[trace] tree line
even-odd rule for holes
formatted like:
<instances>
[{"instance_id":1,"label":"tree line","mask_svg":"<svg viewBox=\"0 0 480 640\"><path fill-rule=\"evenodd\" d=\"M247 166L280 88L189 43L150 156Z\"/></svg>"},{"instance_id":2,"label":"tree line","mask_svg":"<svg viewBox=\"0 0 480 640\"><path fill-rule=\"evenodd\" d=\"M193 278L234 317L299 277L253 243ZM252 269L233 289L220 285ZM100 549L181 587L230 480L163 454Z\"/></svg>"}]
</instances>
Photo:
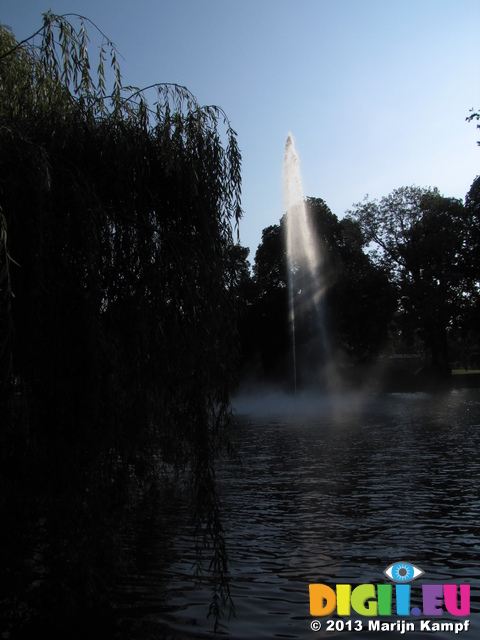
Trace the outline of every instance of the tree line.
<instances>
[{"instance_id":1,"label":"tree line","mask_svg":"<svg viewBox=\"0 0 480 640\"><path fill-rule=\"evenodd\" d=\"M480 180L477 176L463 201L443 196L437 188L403 187L378 200L368 199L353 206L340 221L321 198L306 198L306 206L313 224L313 232L324 256L326 286L325 299L327 329L335 358L345 378L361 366L378 362L379 356L417 355L419 373L437 379L447 379L453 367L468 369L480 365ZM252 275L244 281L247 303L242 325L243 375L260 381L280 383L291 380L291 332L288 309L285 215L279 223L263 230L261 243L256 251ZM302 348L302 336L296 338Z\"/></svg>"}]
</instances>

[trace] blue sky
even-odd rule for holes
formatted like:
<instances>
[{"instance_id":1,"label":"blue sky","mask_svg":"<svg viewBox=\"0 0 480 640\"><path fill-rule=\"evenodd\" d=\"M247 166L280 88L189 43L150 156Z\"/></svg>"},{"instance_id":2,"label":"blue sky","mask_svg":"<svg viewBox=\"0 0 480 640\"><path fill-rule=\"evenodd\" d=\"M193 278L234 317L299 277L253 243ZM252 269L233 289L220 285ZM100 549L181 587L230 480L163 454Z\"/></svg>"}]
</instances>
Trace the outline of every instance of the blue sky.
<instances>
[{"instance_id":1,"label":"blue sky","mask_svg":"<svg viewBox=\"0 0 480 640\"><path fill-rule=\"evenodd\" d=\"M286 137L291 130L300 159L305 195L323 198L338 217L366 195L380 198L401 185L437 186L444 195L463 198L480 169L480 130L464 121L472 107L480 109L480 0L95 0L0 0L0 22L11 26L19 41L40 27L42 13L51 8L54 13L79 12L92 20L114 41L121 54L123 83L142 87L158 82L174 82L188 86L202 104L217 104L225 110L237 134L243 158L243 219L240 227L241 243L251 248L251 262L265 226L278 223L283 212L282 165Z\"/></svg>"}]
</instances>

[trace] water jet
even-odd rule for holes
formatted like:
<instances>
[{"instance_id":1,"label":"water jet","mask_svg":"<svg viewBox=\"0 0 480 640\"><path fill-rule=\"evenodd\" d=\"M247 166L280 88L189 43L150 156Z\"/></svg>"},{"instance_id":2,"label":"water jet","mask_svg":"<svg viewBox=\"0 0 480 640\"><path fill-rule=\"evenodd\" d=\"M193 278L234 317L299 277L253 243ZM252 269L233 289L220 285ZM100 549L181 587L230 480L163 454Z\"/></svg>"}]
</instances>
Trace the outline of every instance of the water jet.
<instances>
[{"instance_id":1,"label":"water jet","mask_svg":"<svg viewBox=\"0 0 480 640\"><path fill-rule=\"evenodd\" d=\"M289 133L286 143L283 170L284 196L286 219L287 278L292 344L293 374L293 386L295 395L299 384L312 383L317 375L324 377L330 360L325 320L324 299L326 288L324 269L324 258L320 241L316 234L305 202L301 178L299 158L295 148L293 136Z\"/></svg>"}]
</instances>

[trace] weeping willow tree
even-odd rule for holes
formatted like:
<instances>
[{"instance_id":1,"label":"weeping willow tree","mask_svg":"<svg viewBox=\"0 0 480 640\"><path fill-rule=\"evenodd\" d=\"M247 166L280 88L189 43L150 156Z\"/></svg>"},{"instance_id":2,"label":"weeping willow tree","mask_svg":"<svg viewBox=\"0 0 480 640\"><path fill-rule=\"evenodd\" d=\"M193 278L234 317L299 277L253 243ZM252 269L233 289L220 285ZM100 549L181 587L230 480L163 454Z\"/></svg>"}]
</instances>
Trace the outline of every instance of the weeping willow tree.
<instances>
[{"instance_id":1,"label":"weeping willow tree","mask_svg":"<svg viewBox=\"0 0 480 640\"><path fill-rule=\"evenodd\" d=\"M215 106L201 107L185 87L162 84L143 89L122 86L116 47L84 17L46 13L41 29L33 37L18 43L9 29L0 25L0 453L2 541L0 545L3 615L18 614L35 575L52 588L51 602L59 608L89 606L108 591L109 559L114 554L116 526L133 489L150 482L160 471L185 471L190 478L200 548L208 548L213 589L212 611L217 617L229 596L227 562L215 485L215 461L223 443L229 416L228 392L235 370L235 296L232 291L228 256L240 217L240 156L235 133L223 111ZM86 26L93 27L100 40L96 73L91 73Z\"/></svg>"}]
</instances>

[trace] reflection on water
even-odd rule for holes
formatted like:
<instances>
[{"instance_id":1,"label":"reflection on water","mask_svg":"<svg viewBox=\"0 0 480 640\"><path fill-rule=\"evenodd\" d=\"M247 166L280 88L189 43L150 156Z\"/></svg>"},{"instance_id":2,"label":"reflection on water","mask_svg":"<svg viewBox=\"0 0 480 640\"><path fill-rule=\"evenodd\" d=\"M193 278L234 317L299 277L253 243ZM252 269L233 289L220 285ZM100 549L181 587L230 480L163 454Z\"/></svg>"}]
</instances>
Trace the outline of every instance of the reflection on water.
<instances>
[{"instance_id":1,"label":"reflection on water","mask_svg":"<svg viewBox=\"0 0 480 640\"><path fill-rule=\"evenodd\" d=\"M224 511L223 517L231 563L232 588L237 618L225 621L225 633L237 640L256 638L325 638L336 634L310 631L308 587L309 583L384 583L383 569L396 560L407 560L426 572L412 587L412 607L421 583L441 582L471 583L470 637L480 637L478 616L480 561L479 517L480 513L480 390L456 390L439 397L425 394L393 394L361 403L344 398L334 403L322 402L299 416L298 407L286 406L273 416L237 415L234 439L242 461L241 467L225 459L219 467L218 480ZM176 539L165 567L165 553L160 538L149 546L150 576L140 578L135 597L150 609L143 609L142 637L170 637L180 638L211 637L212 622L205 619L210 593L209 588L195 588L191 574L195 555L186 520L178 511ZM154 605L161 592L167 594L166 605ZM343 631L340 638L358 637L359 633ZM441 638L459 637L452 632L437 633ZM408 633L408 638L422 638L426 634Z\"/></svg>"}]
</instances>

